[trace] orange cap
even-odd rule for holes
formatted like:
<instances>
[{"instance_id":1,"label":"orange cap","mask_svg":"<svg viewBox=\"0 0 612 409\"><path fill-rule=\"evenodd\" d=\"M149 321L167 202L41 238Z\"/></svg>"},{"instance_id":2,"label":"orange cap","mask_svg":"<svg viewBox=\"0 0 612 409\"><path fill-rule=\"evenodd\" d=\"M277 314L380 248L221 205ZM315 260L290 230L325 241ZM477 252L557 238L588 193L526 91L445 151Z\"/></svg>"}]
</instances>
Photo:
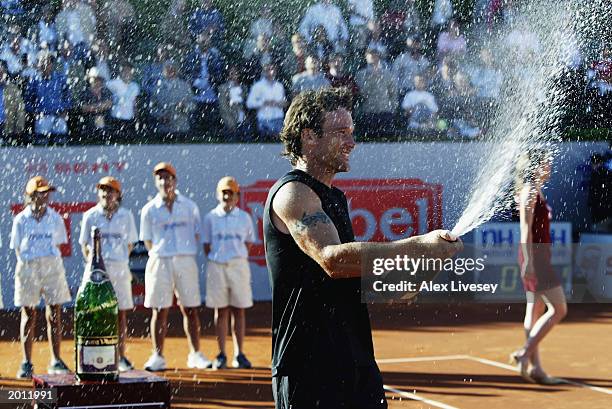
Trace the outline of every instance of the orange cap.
<instances>
[{"instance_id":1,"label":"orange cap","mask_svg":"<svg viewBox=\"0 0 612 409\"><path fill-rule=\"evenodd\" d=\"M166 171L176 178L177 172L176 174L176 170L171 163L167 162L160 162L154 167L153 174L155 174L161 171Z\"/></svg>"},{"instance_id":2,"label":"orange cap","mask_svg":"<svg viewBox=\"0 0 612 409\"><path fill-rule=\"evenodd\" d=\"M45 178L41 176L35 176L28 181L26 185L26 194L31 195L35 192L42 192L55 191L56 189L55 187L51 186Z\"/></svg>"},{"instance_id":3,"label":"orange cap","mask_svg":"<svg viewBox=\"0 0 612 409\"><path fill-rule=\"evenodd\" d=\"M235 193L239 193L240 190L239 185L235 178L230 176L225 176L219 180L217 187L217 191L229 190Z\"/></svg>"},{"instance_id":4,"label":"orange cap","mask_svg":"<svg viewBox=\"0 0 612 409\"><path fill-rule=\"evenodd\" d=\"M109 187L118 192L121 193L121 183L115 178L111 176L105 176L100 179L96 186L98 189L104 186Z\"/></svg>"}]
</instances>

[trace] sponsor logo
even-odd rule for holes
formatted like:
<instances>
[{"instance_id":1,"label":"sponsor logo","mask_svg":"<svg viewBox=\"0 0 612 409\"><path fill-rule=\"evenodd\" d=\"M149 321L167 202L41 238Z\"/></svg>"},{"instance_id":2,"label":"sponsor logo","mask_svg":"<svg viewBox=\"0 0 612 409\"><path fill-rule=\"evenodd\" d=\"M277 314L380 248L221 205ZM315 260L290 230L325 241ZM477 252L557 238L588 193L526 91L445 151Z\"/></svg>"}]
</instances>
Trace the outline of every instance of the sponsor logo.
<instances>
[{"instance_id":1,"label":"sponsor logo","mask_svg":"<svg viewBox=\"0 0 612 409\"><path fill-rule=\"evenodd\" d=\"M517 263L519 245L521 240L520 235L520 227L519 223L502 223L490 222L483 225L474 230L474 237L476 256L481 257L486 257L488 264L495 265L501 265ZM551 245L540 245L540 248L548 247L545 249L551 252L551 263L555 265L571 264L572 250L571 244L572 238L572 225L568 222L551 222L550 229Z\"/></svg>"},{"instance_id":2,"label":"sponsor logo","mask_svg":"<svg viewBox=\"0 0 612 409\"><path fill-rule=\"evenodd\" d=\"M347 198L352 224L357 241L391 241L425 233L442 226L442 185L427 183L417 179L338 179L333 184L344 192ZM263 243L263 215L265 203L269 190L275 181L263 180L242 188L239 206L250 214L256 226L256 241L250 250L250 260L260 265L265 265L265 255Z\"/></svg>"}]
</instances>

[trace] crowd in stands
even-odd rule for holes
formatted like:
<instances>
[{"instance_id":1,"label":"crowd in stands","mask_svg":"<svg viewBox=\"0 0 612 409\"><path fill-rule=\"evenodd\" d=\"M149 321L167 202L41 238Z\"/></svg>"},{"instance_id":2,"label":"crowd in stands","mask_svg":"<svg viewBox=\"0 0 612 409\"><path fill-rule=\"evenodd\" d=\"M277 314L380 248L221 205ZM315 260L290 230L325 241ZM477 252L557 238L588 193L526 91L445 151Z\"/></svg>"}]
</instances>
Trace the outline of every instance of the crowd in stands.
<instances>
[{"instance_id":1,"label":"crowd in stands","mask_svg":"<svg viewBox=\"0 0 612 409\"><path fill-rule=\"evenodd\" d=\"M154 55L144 58L136 52L133 28L139 24L134 7L128 0L63 0L58 7L45 3L29 10L24 0L1 0L3 25L0 29L0 125L3 143L20 144L111 143L145 142L152 134L177 141L274 141L282 126L284 113L292 97L302 91L327 87L349 87L354 97L357 135L373 139L403 134L436 135L458 139L476 139L488 131L487 115L499 102L504 81L511 81L495 54L509 50L492 49L478 38L489 35L513 14L512 1L476 0L473 21L459 23L451 0L433 0L433 13L423 17L412 0L391 0L383 11L375 8L372 0L348 0L344 5L335 0L321 0L307 8L294 32L289 32L275 16L272 4L262 5L252 20L245 39L229 38L226 18L211 0L198 0L194 8L184 0L172 0L156 26ZM591 89L601 95L612 95L612 59L609 47L603 47L602 56L591 64L582 60L578 49L567 67L583 69ZM530 32L509 32L505 44L519 56L532 56L538 53L538 38Z\"/></svg>"}]
</instances>

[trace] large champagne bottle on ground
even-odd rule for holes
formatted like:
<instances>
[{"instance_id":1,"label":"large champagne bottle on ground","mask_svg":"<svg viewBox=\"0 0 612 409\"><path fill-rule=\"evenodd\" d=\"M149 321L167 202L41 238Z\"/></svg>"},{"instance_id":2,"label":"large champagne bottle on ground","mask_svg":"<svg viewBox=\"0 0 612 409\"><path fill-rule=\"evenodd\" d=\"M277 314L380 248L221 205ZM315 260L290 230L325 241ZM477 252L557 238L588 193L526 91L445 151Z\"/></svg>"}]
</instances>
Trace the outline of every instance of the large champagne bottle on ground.
<instances>
[{"instance_id":1,"label":"large champagne bottle on ground","mask_svg":"<svg viewBox=\"0 0 612 409\"><path fill-rule=\"evenodd\" d=\"M118 368L118 302L110 280L106 272L101 252L101 240L99 228L92 227L93 242L92 255L84 277L89 277L81 287L76 297L74 323L76 363L76 375L81 380L117 380L119 375Z\"/></svg>"}]
</instances>

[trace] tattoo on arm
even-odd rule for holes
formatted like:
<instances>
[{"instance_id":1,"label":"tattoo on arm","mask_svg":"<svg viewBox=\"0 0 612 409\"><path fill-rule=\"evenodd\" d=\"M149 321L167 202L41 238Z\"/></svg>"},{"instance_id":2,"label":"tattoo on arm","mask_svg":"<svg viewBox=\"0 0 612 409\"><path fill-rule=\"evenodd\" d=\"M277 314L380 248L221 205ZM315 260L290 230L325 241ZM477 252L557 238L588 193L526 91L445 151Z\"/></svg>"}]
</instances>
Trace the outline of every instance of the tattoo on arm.
<instances>
[{"instance_id":1,"label":"tattoo on arm","mask_svg":"<svg viewBox=\"0 0 612 409\"><path fill-rule=\"evenodd\" d=\"M305 211L301 219L295 222L295 226L298 231L301 232L305 231L307 228L316 226L319 223L328 224L332 223L326 213L322 212L318 212L311 214L307 214Z\"/></svg>"}]
</instances>

